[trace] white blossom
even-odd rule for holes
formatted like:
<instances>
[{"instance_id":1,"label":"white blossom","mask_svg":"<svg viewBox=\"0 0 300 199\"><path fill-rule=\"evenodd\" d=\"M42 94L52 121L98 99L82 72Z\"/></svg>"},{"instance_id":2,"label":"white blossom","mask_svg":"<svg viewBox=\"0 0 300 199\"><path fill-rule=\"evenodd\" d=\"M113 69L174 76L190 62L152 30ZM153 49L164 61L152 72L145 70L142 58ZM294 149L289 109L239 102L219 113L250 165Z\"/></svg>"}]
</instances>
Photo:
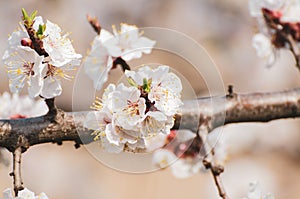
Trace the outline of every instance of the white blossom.
<instances>
[{"instance_id":1,"label":"white blossom","mask_svg":"<svg viewBox=\"0 0 300 199\"><path fill-rule=\"evenodd\" d=\"M259 33L258 33L253 36L252 43L253 46L256 51L258 57L267 59L268 61L268 65L272 65L275 61L275 49L272 45L271 41L270 40L266 35Z\"/></svg>"},{"instance_id":2,"label":"white blossom","mask_svg":"<svg viewBox=\"0 0 300 199\"><path fill-rule=\"evenodd\" d=\"M176 155L170 151L165 149L160 149L156 151L155 151L153 155L153 163L158 166L158 167L163 169L169 166L170 166L173 175L177 178L187 178L192 176L199 172L204 168L202 164L202 162L200 158L194 158L196 159L190 158L184 158L186 159L176 157Z\"/></svg>"},{"instance_id":3,"label":"white blossom","mask_svg":"<svg viewBox=\"0 0 300 199\"><path fill-rule=\"evenodd\" d=\"M174 123L173 118L170 118L161 112L159 111L150 111L146 113L142 120L141 125L141 131L142 135L146 137L149 136L155 136L161 133L165 134L169 134L171 128L173 127Z\"/></svg>"},{"instance_id":4,"label":"white blossom","mask_svg":"<svg viewBox=\"0 0 300 199\"><path fill-rule=\"evenodd\" d=\"M18 196L15 199L48 199L48 198L44 192L43 194L43 192L38 195L36 195L31 191L26 188L18 192ZM11 188L10 190L9 188L3 191L3 193L4 199L14 199L13 195L12 194Z\"/></svg>"},{"instance_id":5,"label":"white blossom","mask_svg":"<svg viewBox=\"0 0 300 199\"><path fill-rule=\"evenodd\" d=\"M129 61L133 59L136 59L141 57L143 53L147 54L151 54L152 49L156 42L146 37L142 36L143 33L140 32L137 26L133 25L129 25L121 22L120 27L120 31L117 30L115 26L113 26L113 31L116 41L111 41L116 44L116 47L120 50L115 50L116 55L122 57L125 61Z\"/></svg>"},{"instance_id":6,"label":"white blossom","mask_svg":"<svg viewBox=\"0 0 300 199\"><path fill-rule=\"evenodd\" d=\"M121 30L119 31L116 30L115 26L113 26L113 34L108 31L102 28L99 36L98 34L94 39L91 45L91 49L88 53L84 61L84 68L86 73L93 81L94 87L98 90L100 90L105 82L107 81L109 72L113 68L113 63L116 59L120 57L126 61L129 61L133 59L141 58L143 53L147 54L151 53L152 49L156 42L151 40L146 37L143 37L139 30L136 26L124 24L121 24Z\"/></svg>"},{"instance_id":7,"label":"white blossom","mask_svg":"<svg viewBox=\"0 0 300 199\"><path fill-rule=\"evenodd\" d=\"M57 25L48 21L45 25L46 28L41 37L45 51L48 53L49 57L40 56L37 52L29 46L22 46L22 42L25 38L30 40L25 28L22 24L19 30L12 33L8 40L8 47L4 54L3 59L4 64L6 65L9 78L9 84L11 92L18 93L24 86L27 82L29 96L35 97L40 95L45 98L52 98L61 94L62 90L60 83L60 78L71 79L72 77L66 74L66 71L73 70L75 66L80 64L81 55L76 53L70 41L67 37L67 35L61 35L61 30ZM44 25L42 17L38 16L34 19L33 28L37 32L40 25Z\"/></svg>"},{"instance_id":8,"label":"white blossom","mask_svg":"<svg viewBox=\"0 0 300 199\"><path fill-rule=\"evenodd\" d=\"M274 199L274 196L272 194L268 193L268 194L264 196L262 195L262 191L260 186L258 182L253 182L255 183L250 183L249 187L248 196L249 197L243 199Z\"/></svg>"},{"instance_id":9,"label":"white blossom","mask_svg":"<svg viewBox=\"0 0 300 199\"><path fill-rule=\"evenodd\" d=\"M88 115L85 124L86 127L95 130L93 134L96 140L101 140L103 148L113 152L120 151L128 147L130 150L141 149L151 148L151 139L155 139L155 137L161 134L169 134L174 124L174 114L178 112L178 108L181 104L180 93L182 88L181 83L178 77L171 73L168 73L168 67L164 66L159 68L159 70L153 70L148 67L140 69L139 72L130 71L126 71L126 75L131 86L128 87L121 83L117 86L110 84L104 92L102 98L96 100L93 107L96 111L94 115ZM155 94L155 88L159 87L170 93L161 94L163 97L151 101L149 95L151 92ZM168 101L175 110L171 113L162 108L162 109L155 107L155 104L163 103L163 98ZM172 102L173 98L169 98L163 95L176 95L176 100L180 102L180 103ZM136 80L133 78L139 78L144 80L142 81ZM164 77L161 76L161 71L164 71Z\"/></svg>"},{"instance_id":10,"label":"white blossom","mask_svg":"<svg viewBox=\"0 0 300 199\"><path fill-rule=\"evenodd\" d=\"M250 13L252 17L262 17L262 8L265 8L271 10L278 10L282 9L289 0L249 0L249 7Z\"/></svg>"},{"instance_id":11,"label":"white blossom","mask_svg":"<svg viewBox=\"0 0 300 199\"><path fill-rule=\"evenodd\" d=\"M75 66L80 64L80 60L82 57L81 55L76 53L69 38L67 34L63 35L62 36L62 31L60 27L56 24L52 23L48 19L46 23L46 28L43 35L45 37L41 40L43 41L43 46L45 50L49 55L51 59L50 64L55 66L58 67L64 66L68 64ZM36 25L37 21L35 21Z\"/></svg>"},{"instance_id":12,"label":"white blossom","mask_svg":"<svg viewBox=\"0 0 300 199\"><path fill-rule=\"evenodd\" d=\"M227 146L224 140L224 139L218 130L214 130L207 135L207 139L206 141L209 145L214 151L214 155L212 156L213 162L219 165L224 165L225 163L228 158L227 150Z\"/></svg>"},{"instance_id":13,"label":"white blossom","mask_svg":"<svg viewBox=\"0 0 300 199\"><path fill-rule=\"evenodd\" d=\"M187 178L193 176L201 171L206 170L202 163L203 157L200 153L200 151L190 151L186 154L186 150L189 150L189 144L192 144L193 140L197 135L189 130L181 129L176 131L175 136L171 138L165 137L164 145L160 145L164 149L159 149L154 152L152 161L154 165L155 165L162 169L170 166L173 174L176 178ZM214 131L207 135L206 144L210 145L210 150L213 149L215 154L212 156L207 156L206 158L218 165L223 165L227 158L227 149L222 138L219 136L218 131Z\"/></svg>"},{"instance_id":14,"label":"white blossom","mask_svg":"<svg viewBox=\"0 0 300 199\"><path fill-rule=\"evenodd\" d=\"M43 78L44 76L43 82L43 86L41 92L41 96L47 99L59 96L62 92L61 81L63 79L69 80L73 79L73 76L68 75L68 71L72 71L75 70L74 65L68 64L58 67L48 64L44 69L42 72Z\"/></svg>"},{"instance_id":15,"label":"white blossom","mask_svg":"<svg viewBox=\"0 0 300 199\"><path fill-rule=\"evenodd\" d=\"M180 79L173 73L169 72L169 66L160 66L156 69L152 69L146 66L139 69L138 72L130 71L125 71L125 75L133 80L136 84L140 86L144 86L145 80L150 84L149 92L148 97L150 101L154 103L154 107L168 116L172 116L178 112L183 104L180 98L181 98L182 85Z\"/></svg>"},{"instance_id":16,"label":"white blossom","mask_svg":"<svg viewBox=\"0 0 300 199\"><path fill-rule=\"evenodd\" d=\"M28 96L20 96L17 94L11 94L7 92L4 92L0 97L0 118L5 119L23 117L33 117L40 116L47 113L48 109L43 99L38 100L34 100Z\"/></svg>"},{"instance_id":17,"label":"white blossom","mask_svg":"<svg viewBox=\"0 0 300 199\"><path fill-rule=\"evenodd\" d=\"M283 16L281 17L281 21L286 22L300 22L300 11L299 13L300 7L300 1L298 0L287 0L284 9L282 11Z\"/></svg>"},{"instance_id":18,"label":"white blossom","mask_svg":"<svg viewBox=\"0 0 300 199\"><path fill-rule=\"evenodd\" d=\"M112 68L113 64L113 60L111 55L109 54L108 49L110 49L109 46L106 46L106 41L112 37L112 34L107 31L103 29L102 29L100 35L96 36L93 42L92 41L91 49L87 56L85 57L84 62L84 69L86 74L93 80L94 86L97 90L103 89L102 88L103 84L107 81L109 72Z\"/></svg>"},{"instance_id":19,"label":"white blossom","mask_svg":"<svg viewBox=\"0 0 300 199\"><path fill-rule=\"evenodd\" d=\"M114 117L116 124L124 129L129 130L136 130L137 125L143 117L146 109L145 99L144 98L140 98L141 92L135 87L127 87L122 83L117 86L117 87L115 91L113 92L112 97L112 103L114 115Z\"/></svg>"},{"instance_id":20,"label":"white blossom","mask_svg":"<svg viewBox=\"0 0 300 199\"><path fill-rule=\"evenodd\" d=\"M4 54L3 61L6 66L9 79L9 84L10 90L14 93L18 93L24 86L26 82L28 85L28 92L31 97L37 97L40 93L43 85L42 76L42 71L45 66L42 62L43 62L43 57L38 55L34 50L28 47L18 46L7 51L9 55Z\"/></svg>"}]
</instances>

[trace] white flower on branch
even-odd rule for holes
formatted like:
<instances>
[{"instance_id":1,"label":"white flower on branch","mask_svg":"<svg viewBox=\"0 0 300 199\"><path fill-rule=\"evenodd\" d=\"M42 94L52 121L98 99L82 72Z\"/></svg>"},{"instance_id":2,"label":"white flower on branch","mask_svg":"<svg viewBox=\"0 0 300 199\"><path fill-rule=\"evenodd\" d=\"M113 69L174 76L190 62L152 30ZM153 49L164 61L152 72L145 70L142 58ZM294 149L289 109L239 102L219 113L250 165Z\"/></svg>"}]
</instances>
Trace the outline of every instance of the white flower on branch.
<instances>
[{"instance_id":1,"label":"white flower on branch","mask_svg":"<svg viewBox=\"0 0 300 199\"><path fill-rule=\"evenodd\" d=\"M201 159L185 158L178 158L175 154L168 150L164 149L159 149L154 153L153 158L153 163L158 166L158 167L163 169L171 165L171 170L174 177L179 178L187 178L192 176L200 172L205 167L203 167Z\"/></svg>"},{"instance_id":2,"label":"white flower on branch","mask_svg":"<svg viewBox=\"0 0 300 199\"><path fill-rule=\"evenodd\" d=\"M50 60L45 60L47 64L47 67L45 67L43 73L44 81L44 85L41 91L41 96L45 98L52 98L58 96L62 93L62 89L60 81L62 79L70 80L74 77L67 75L67 71L75 70L75 66L79 65L82 57L81 55L76 53L72 45L71 41L66 37L69 35L62 35L62 30L58 25L51 22L47 20L43 34L43 46L45 50L49 55ZM44 25L41 17L37 17L38 20L35 20L35 24L39 26Z\"/></svg>"},{"instance_id":3,"label":"white flower on branch","mask_svg":"<svg viewBox=\"0 0 300 199\"><path fill-rule=\"evenodd\" d=\"M127 147L133 150L138 149L136 148L145 149L151 143L151 139L160 134L169 134L174 123L173 118L174 114L178 113L179 109L182 104L180 97L180 92L182 88L180 80L174 73L168 73L169 69L167 66L163 66L165 73L164 72L165 77L160 77L161 70L152 69L148 67L141 68L138 72L130 71L130 76L127 70L126 72L130 86L129 88L122 83L117 86L110 84L105 90L102 99L97 99L95 102L93 107L96 111L93 115L89 115L86 120L85 125L88 128L96 130L93 134L96 140L100 139L102 143L102 147L110 151L121 151L115 149L123 149ZM155 104L163 103L162 100L167 100L171 107L173 107L172 114L165 109L155 107ZM141 76L143 69L152 75L144 74L143 82L135 81L131 76ZM150 93L153 95L160 95L161 97L155 101L149 99ZM165 93L157 92L157 87L164 91ZM164 95L175 96L176 93L176 98L169 97ZM108 141L112 146L112 150L108 144ZM179 88L172 88L172 86L176 86ZM168 81L168 85L164 84Z\"/></svg>"},{"instance_id":4,"label":"white flower on branch","mask_svg":"<svg viewBox=\"0 0 300 199\"><path fill-rule=\"evenodd\" d=\"M262 8L265 8L271 10L277 10L282 9L289 0L288 1L286 0L249 0L249 10L252 17L262 17Z\"/></svg>"},{"instance_id":5,"label":"white flower on branch","mask_svg":"<svg viewBox=\"0 0 300 199\"><path fill-rule=\"evenodd\" d=\"M62 35L62 31L60 27L56 24L53 23L48 20L47 20L43 34L43 46L45 50L49 55L51 59L49 63L50 64L59 67L66 65L71 65L75 66L80 65L80 60L82 57L81 55L76 53L72 45L72 43L68 37L68 34ZM34 24L37 27L41 25L44 25L43 21L41 17L36 17Z\"/></svg>"},{"instance_id":6,"label":"white flower on branch","mask_svg":"<svg viewBox=\"0 0 300 199\"><path fill-rule=\"evenodd\" d=\"M250 14L257 19L258 25L259 33L254 36L252 41L253 45L256 50L259 57L268 57L268 65L272 65L275 61L275 53L277 49L289 49L293 54L296 60L297 68L300 64L298 60L296 51L297 45L300 40L300 31L299 27L300 17L299 11L300 7L300 2L297 0L249 0L249 6Z\"/></svg>"},{"instance_id":7,"label":"white flower on branch","mask_svg":"<svg viewBox=\"0 0 300 199\"><path fill-rule=\"evenodd\" d=\"M173 175L177 178L187 178L192 176L200 172L205 170L203 163L203 158L205 154L201 154L201 148L204 146L202 142L196 141L196 139L200 139L195 136L197 135L189 130L185 130L181 130L173 131L165 138L165 142L162 149L160 149L154 152L152 161L154 165L162 169L170 166ZM214 155L211 157L209 157L214 163L219 165L223 165L227 157L226 148L223 141L220 137L217 132L211 132L206 139L206 144L210 145L210 150L213 150Z\"/></svg>"},{"instance_id":8,"label":"white flower on branch","mask_svg":"<svg viewBox=\"0 0 300 199\"><path fill-rule=\"evenodd\" d=\"M274 199L274 196L272 194L268 193L268 194L264 196L262 195L262 191L260 186L259 183L255 182L256 183L250 183L249 187L248 196L249 197L243 199Z\"/></svg>"},{"instance_id":9,"label":"white flower on branch","mask_svg":"<svg viewBox=\"0 0 300 199\"><path fill-rule=\"evenodd\" d=\"M40 95L46 98L50 98L55 97L61 94L62 89L60 85L60 78L71 79L72 77L64 73L69 70L74 70L74 66L79 65L80 63L81 55L76 53L70 41L67 37L67 35L61 35L61 30L58 25L54 24L49 21L44 25L42 17L38 16L34 20L32 27L35 32L34 36L40 38L42 42L42 46L45 50L49 57L40 56L34 49L32 42L24 26L21 25L20 29L12 33L8 40L8 47L2 59L7 68L8 75L10 80L9 84L11 92L18 93L23 87L27 81L29 96L36 97Z\"/></svg>"},{"instance_id":10,"label":"white flower on branch","mask_svg":"<svg viewBox=\"0 0 300 199\"><path fill-rule=\"evenodd\" d=\"M99 36L98 34L94 39L91 45L91 48L86 57L84 61L84 68L87 75L93 80L94 86L97 90L100 90L105 82L107 81L109 72L114 66L115 68L114 62L117 58L121 58L126 61L129 61L133 59L141 58L143 53L147 54L151 53L152 49L156 42L146 37L143 37L139 30L136 26L124 24L121 24L121 30L119 31L116 30L115 26L113 26L113 34L108 31L102 28Z\"/></svg>"},{"instance_id":11,"label":"white flower on branch","mask_svg":"<svg viewBox=\"0 0 300 199\"><path fill-rule=\"evenodd\" d=\"M18 197L15 198L16 199L48 199L47 195L44 193L43 192L38 195L36 195L31 191L26 188L25 189L18 192ZM14 199L11 189L7 188L9 189L7 189L3 191L3 195L4 199Z\"/></svg>"},{"instance_id":12,"label":"white flower on branch","mask_svg":"<svg viewBox=\"0 0 300 199\"><path fill-rule=\"evenodd\" d=\"M261 33L256 33L258 34L255 34L252 40L252 44L254 48L256 51L258 57L262 58L266 58L268 61L268 65L272 65L275 61L275 49L272 44L269 38L265 35Z\"/></svg>"},{"instance_id":13,"label":"white flower on branch","mask_svg":"<svg viewBox=\"0 0 300 199\"><path fill-rule=\"evenodd\" d=\"M10 90L14 93L19 93L26 83L28 84L28 90L29 96L33 97L37 97L40 93L43 85L42 76L42 71L45 66L43 63L43 57L38 55L34 50L29 47L19 46L14 48L10 48L3 57L4 64L6 65L9 79L9 84Z\"/></svg>"},{"instance_id":14,"label":"white flower on branch","mask_svg":"<svg viewBox=\"0 0 300 199\"><path fill-rule=\"evenodd\" d=\"M180 94L182 90L182 85L180 79L173 73L169 72L169 66L160 66L154 70L147 66L146 66L139 69L138 72L130 71L125 71L125 75L132 80L134 84L141 87L146 86L149 91L147 91L149 100L154 104L153 108L155 108L162 112L167 116L171 116L178 112L180 108L183 104L182 103Z\"/></svg>"},{"instance_id":15,"label":"white flower on branch","mask_svg":"<svg viewBox=\"0 0 300 199\"><path fill-rule=\"evenodd\" d=\"M138 126L137 125L143 117L145 113L146 109L145 99L144 98L140 98L141 94L141 92L138 88L134 87L127 87L122 83L117 86L116 90L112 93L111 97L115 123L116 125L121 127L126 130L133 130L137 131L138 130Z\"/></svg>"},{"instance_id":16,"label":"white flower on branch","mask_svg":"<svg viewBox=\"0 0 300 199\"><path fill-rule=\"evenodd\" d=\"M108 50L110 49L109 46L106 46L106 41L113 37L113 35L107 31L103 29L102 28L101 33L101 34L95 37L92 43L90 52L87 53L89 54L85 57L84 61L84 65L85 73L93 80L94 86L97 90L100 90L105 82L107 81L109 72L112 69L113 65L113 61L112 57L109 53Z\"/></svg>"},{"instance_id":17,"label":"white flower on branch","mask_svg":"<svg viewBox=\"0 0 300 199\"><path fill-rule=\"evenodd\" d=\"M33 117L40 116L47 113L47 107L44 101L40 99L41 100L34 100L28 96L20 96L17 94L11 94L7 92L4 92L0 97L0 105L1 103L0 110L0 118L4 119L15 118L20 118Z\"/></svg>"},{"instance_id":18,"label":"white flower on branch","mask_svg":"<svg viewBox=\"0 0 300 199\"><path fill-rule=\"evenodd\" d=\"M73 64L67 64L60 67L57 67L53 65L47 63L47 67L45 67L42 73L44 78L43 81L43 87L41 91L41 96L47 99L59 96L62 92L61 81L63 79L69 80L73 79L73 76L67 75L68 71L72 71L76 70Z\"/></svg>"},{"instance_id":19,"label":"white flower on branch","mask_svg":"<svg viewBox=\"0 0 300 199\"><path fill-rule=\"evenodd\" d=\"M141 58L141 57L143 53L147 54L151 54L152 49L156 42L146 37L142 37L143 33L139 31L138 27L134 25L129 25L121 22L120 26L120 30L118 31L115 26L113 26L113 30L115 41L112 41L112 44L116 44L116 49L118 49L119 50L115 51L116 55L122 57L125 61L129 61L133 59Z\"/></svg>"}]
</instances>

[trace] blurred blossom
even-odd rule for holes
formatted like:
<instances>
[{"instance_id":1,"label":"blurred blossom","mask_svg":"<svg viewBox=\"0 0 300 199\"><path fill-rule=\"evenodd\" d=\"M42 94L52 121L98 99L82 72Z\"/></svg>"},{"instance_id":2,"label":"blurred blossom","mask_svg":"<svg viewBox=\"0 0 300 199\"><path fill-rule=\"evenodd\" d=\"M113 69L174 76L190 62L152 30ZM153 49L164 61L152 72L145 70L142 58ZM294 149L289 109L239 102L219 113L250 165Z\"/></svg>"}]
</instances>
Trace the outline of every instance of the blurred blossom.
<instances>
[{"instance_id":1,"label":"blurred blossom","mask_svg":"<svg viewBox=\"0 0 300 199\"><path fill-rule=\"evenodd\" d=\"M187 178L192 176L200 172L206 170L202 163L203 159L203 154L199 153L203 143L195 141L197 140L196 134L188 130L177 130L170 134L166 139L164 148L158 150L154 152L152 163L158 167L163 169L170 166L173 174L176 178ZM223 141L215 130L207 136L207 143L211 148L211 150L214 150L214 155L212 156L212 160L214 163L223 165L227 157L227 149Z\"/></svg>"},{"instance_id":2,"label":"blurred blossom","mask_svg":"<svg viewBox=\"0 0 300 199\"><path fill-rule=\"evenodd\" d=\"M258 57L262 58L266 58L268 61L267 60L268 65L272 65L275 61L275 49L272 45L271 41L270 40L266 35L259 33L254 35L252 40L252 44L256 51Z\"/></svg>"},{"instance_id":3,"label":"blurred blossom","mask_svg":"<svg viewBox=\"0 0 300 199\"><path fill-rule=\"evenodd\" d=\"M258 182L254 182L256 183L250 183L249 187L248 196L249 197L243 199L274 199L274 196L272 194L268 193L268 194L264 196L262 195L262 191L260 186Z\"/></svg>"},{"instance_id":4,"label":"blurred blossom","mask_svg":"<svg viewBox=\"0 0 300 199\"><path fill-rule=\"evenodd\" d=\"M34 117L43 115L47 113L48 109L44 101L45 100L39 99L41 100L35 100L31 98L28 96L20 96L17 94L11 94L7 92L4 92L0 97L0 118L4 119L15 118Z\"/></svg>"},{"instance_id":5,"label":"blurred blossom","mask_svg":"<svg viewBox=\"0 0 300 199\"><path fill-rule=\"evenodd\" d=\"M26 188L18 192L18 197L15 198L16 199L48 199L48 198L45 193L41 193L38 195L36 195L31 191ZM7 189L3 191L3 195L4 199L14 199L11 189L7 188L9 189Z\"/></svg>"}]
</instances>

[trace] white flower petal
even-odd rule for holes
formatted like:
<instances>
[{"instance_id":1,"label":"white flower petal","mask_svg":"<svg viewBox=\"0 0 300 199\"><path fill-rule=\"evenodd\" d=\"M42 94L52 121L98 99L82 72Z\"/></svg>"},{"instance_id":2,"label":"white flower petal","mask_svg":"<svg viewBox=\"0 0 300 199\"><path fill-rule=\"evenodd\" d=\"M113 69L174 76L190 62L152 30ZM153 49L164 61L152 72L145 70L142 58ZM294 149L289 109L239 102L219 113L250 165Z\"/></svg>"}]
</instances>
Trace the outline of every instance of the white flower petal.
<instances>
[{"instance_id":1,"label":"white flower petal","mask_svg":"<svg viewBox=\"0 0 300 199\"><path fill-rule=\"evenodd\" d=\"M35 199L35 197L34 193L26 188L18 192L18 197L20 197L24 199Z\"/></svg>"},{"instance_id":2,"label":"white flower petal","mask_svg":"<svg viewBox=\"0 0 300 199\"><path fill-rule=\"evenodd\" d=\"M254 182L256 183L250 183L249 187L248 198L249 199L261 199L262 195L261 187L259 186L258 182Z\"/></svg>"},{"instance_id":3,"label":"white flower petal","mask_svg":"<svg viewBox=\"0 0 300 199\"><path fill-rule=\"evenodd\" d=\"M179 142L186 142L191 140L195 138L196 137L196 133L191 132L193 131L181 129L179 130L177 130L176 137L176 138L178 141Z\"/></svg>"},{"instance_id":4,"label":"white flower petal","mask_svg":"<svg viewBox=\"0 0 300 199\"><path fill-rule=\"evenodd\" d=\"M268 65L272 65L275 61L274 47L273 47L271 42L269 38L263 34L259 33L253 36L252 44L256 51L258 57L264 58L268 59Z\"/></svg>"},{"instance_id":5,"label":"white flower petal","mask_svg":"<svg viewBox=\"0 0 300 199\"><path fill-rule=\"evenodd\" d=\"M58 96L62 93L62 88L60 84L60 81L56 79L51 77L48 77L44 79L44 84L42 89L41 96L47 99L52 98Z\"/></svg>"},{"instance_id":6,"label":"white flower petal","mask_svg":"<svg viewBox=\"0 0 300 199\"><path fill-rule=\"evenodd\" d=\"M13 197L12 192L10 188L8 188L3 191L3 195L4 199L13 199Z\"/></svg>"},{"instance_id":7,"label":"white flower petal","mask_svg":"<svg viewBox=\"0 0 300 199\"><path fill-rule=\"evenodd\" d=\"M73 47L71 42L67 37L67 35L62 36L61 34L61 30L59 26L47 20L46 27L44 34L45 36L43 40L42 38L43 44L43 46L45 50L49 55L51 59L50 64L55 65L53 66L59 67L63 66L67 64L79 65L80 61L82 57L81 55L76 53Z\"/></svg>"},{"instance_id":8,"label":"white flower petal","mask_svg":"<svg viewBox=\"0 0 300 199\"><path fill-rule=\"evenodd\" d=\"M155 151L153 155L153 159L152 160L154 165L156 165L160 168L165 168L169 166L175 162L178 158L176 157L174 153L170 152L169 150L161 149L156 151Z\"/></svg>"}]
</instances>

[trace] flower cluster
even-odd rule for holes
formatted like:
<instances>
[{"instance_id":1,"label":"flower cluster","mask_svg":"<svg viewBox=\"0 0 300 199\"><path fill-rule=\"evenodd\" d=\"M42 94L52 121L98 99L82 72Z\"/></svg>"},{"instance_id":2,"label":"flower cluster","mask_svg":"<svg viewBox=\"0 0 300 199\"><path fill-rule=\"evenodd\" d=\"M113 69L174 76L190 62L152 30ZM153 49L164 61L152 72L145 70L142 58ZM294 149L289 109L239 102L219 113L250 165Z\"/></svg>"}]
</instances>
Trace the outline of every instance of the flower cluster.
<instances>
[{"instance_id":1,"label":"flower cluster","mask_svg":"<svg viewBox=\"0 0 300 199\"><path fill-rule=\"evenodd\" d=\"M268 193L267 195L263 196L262 197L262 193L261 188L257 182L253 183L250 183L248 194L248 197L243 199L274 199L274 196L272 194Z\"/></svg>"},{"instance_id":2,"label":"flower cluster","mask_svg":"<svg viewBox=\"0 0 300 199\"><path fill-rule=\"evenodd\" d=\"M117 58L121 58L126 61L131 61L129 60L140 58L143 53L147 54L151 53L152 49L156 42L145 37L142 34L136 26L124 24L122 23L120 26L120 31L117 31L115 26L113 26L113 34L108 31L102 28L100 34L95 37L92 43L90 51L86 57L84 63L84 68L87 75L93 80L94 86L99 91L107 80L108 72L114 67L114 62Z\"/></svg>"},{"instance_id":3,"label":"flower cluster","mask_svg":"<svg viewBox=\"0 0 300 199\"><path fill-rule=\"evenodd\" d=\"M35 194L31 191L26 188L25 189L18 192L18 197L15 198L18 199L16 198L21 199L48 199L47 195L44 193L40 193L39 195L35 196ZM4 199L14 199L14 197L13 197L11 189L7 189L3 191L3 195Z\"/></svg>"},{"instance_id":4,"label":"flower cluster","mask_svg":"<svg viewBox=\"0 0 300 199\"><path fill-rule=\"evenodd\" d=\"M259 32L253 38L252 42L253 46L256 50L259 57L266 58L268 59L269 66L275 62L275 55L276 49L285 48L290 49L293 54L295 50L293 48L297 47L300 41L300 1L296 0L249 0L250 15L257 19L258 23ZM297 57L296 59L298 65L299 65Z\"/></svg>"},{"instance_id":5,"label":"flower cluster","mask_svg":"<svg viewBox=\"0 0 300 199\"><path fill-rule=\"evenodd\" d=\"M105 90L102 99L97 99L93 107L97 111L88 114L85 124L85 127L96 130L93 134L96 139L100 139L102 143L102 147L107 151L112 152L118 152L122 151L127 147L134 151L136 148L143 149L147 148L147 144L150 139L160 134L169 134L174 122L174 115L179 111L182 104L181 97L181 93L182 87L180 79L173 73L169 72L169 66L160 66L154 70L147 66L140 68L137 72L131 71L126 71L125 74L131 87L127 87L122 83L118 85L110 84Z\"/></svg>"},{"instance_id":6,"label":"flower cluster","mask_svg":"<svg viewBox=\"0 0 300 199\"><path fill-rule=\"evenodd\" d=\"M156 150L153 155L153 164L162 169L166 168L170 165L172 173L176 178L187 178L192 176L200 172L206 170L202 162L205 154L201 154L201 149L204 145L200 137L196 137L196 134L188 130L177 130L179 131L174 131L165 138L163 149ZM222 140L220 140L217 132L214 131L207 135L207 145L213 146L214 154L213 158L214 158L213 162L220 165L224 164L227 157L225 146Z\"/></svg>"},{"instance_id":7,"label":"flower cluster","mask_svg":"<svg viewBox=\"0 0 300 199\"><path fill-rule=\"evenodd\" d=\"M18 93L24 86L27 82L29 96L34 97L41 96L45 98L52 98L60 95L62 91L60 83L60 78L69 79L73 78L65 73L68 71L73 70L75 66L80 64L81 55L76 53L71 42L66 35L62 35L62 31L59 26L49 21L44 24L42 17L36 15L35 11L30 17L23 9L23 15L24 25L20 25L20 29L12 33L8 40L8 47L6 50L2 59L7 68L10 90L14 93Z\"/></svg>"}]
</instances>

